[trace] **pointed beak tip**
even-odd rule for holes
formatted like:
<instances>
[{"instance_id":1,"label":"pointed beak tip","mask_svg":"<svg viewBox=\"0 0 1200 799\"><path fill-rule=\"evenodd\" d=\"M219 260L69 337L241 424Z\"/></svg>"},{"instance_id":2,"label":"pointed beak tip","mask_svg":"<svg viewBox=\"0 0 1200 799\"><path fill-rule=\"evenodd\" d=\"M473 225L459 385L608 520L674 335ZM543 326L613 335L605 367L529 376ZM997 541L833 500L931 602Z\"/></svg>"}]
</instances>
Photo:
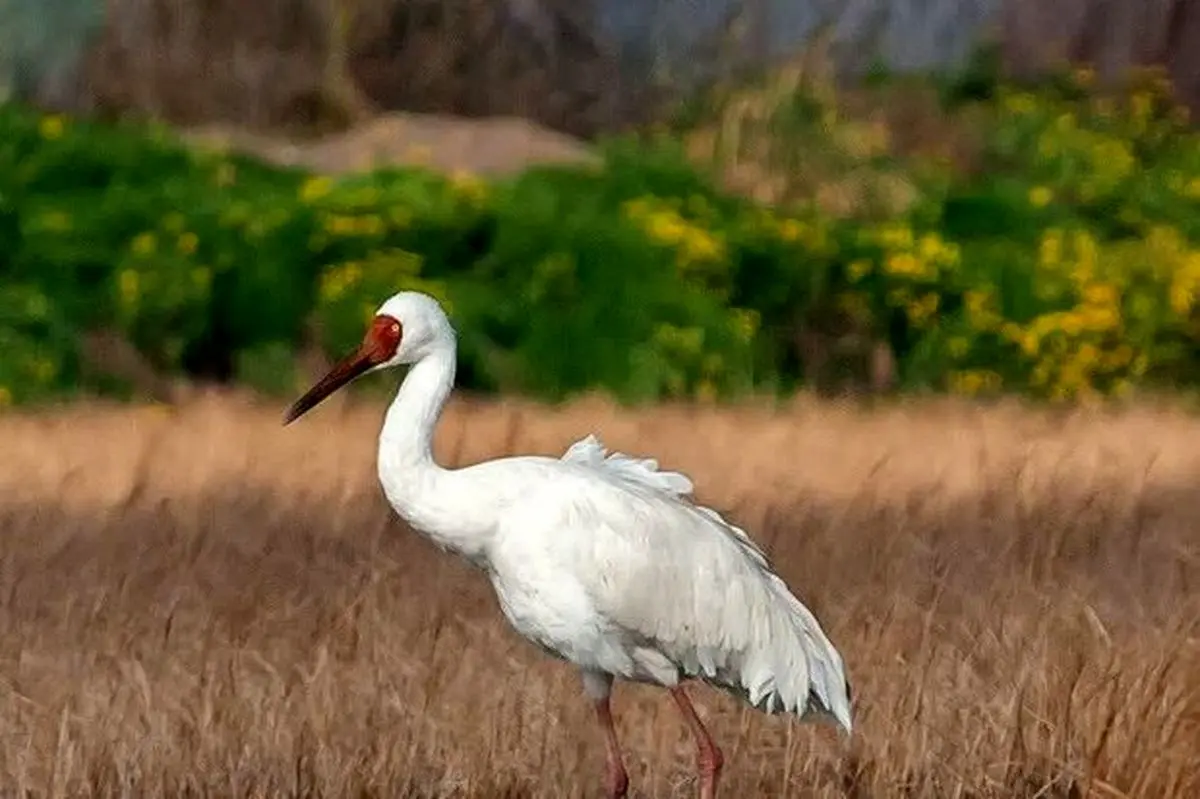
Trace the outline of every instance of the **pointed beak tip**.
<instances>
[{"instance_id":1,"label":"pointed beak tip","mask_svg":"<svg viewBox=\"0 0 1200 799\"><path fill-rule=\"evenodd\" d=\"M301 417L307 409L302 408L297 404L293 404L284 412L281 422L283 427L285 427L290 425Z\"/></svg>"},{"instance_id":2,"label":"pointed beak tip","mask_svg":"<svg viewBox=\"0 0 1200 799\"><path fill-rule=\"evenodd\" d=\"M360 349L337 364L311 388L291 405L284 414L282 421L283 426L287 426L317 406L329 396L343 386L351 382L369 370L373 365L370 352Z\"/></svg>"}]
</instances>

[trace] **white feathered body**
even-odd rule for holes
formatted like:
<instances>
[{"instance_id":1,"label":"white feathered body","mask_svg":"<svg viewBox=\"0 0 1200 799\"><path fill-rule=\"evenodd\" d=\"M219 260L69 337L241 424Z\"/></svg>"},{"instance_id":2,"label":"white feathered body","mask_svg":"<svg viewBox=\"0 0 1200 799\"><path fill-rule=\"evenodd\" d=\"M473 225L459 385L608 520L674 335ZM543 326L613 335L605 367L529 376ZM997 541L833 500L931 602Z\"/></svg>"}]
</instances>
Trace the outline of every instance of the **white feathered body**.
<instances>
[{"instance_id":1,"label":"white feathered body","mask_svg":"<svg viewBox=\"0 0 1200 799\"><path fill-rule=\"evenodd\" d=\"M506 618L518 632L547 651L589 672L670 687L687 678L699 678L767 712L791 711L804 718L827 717L850 731L850 692L841 658L812 615L772 570L758 546L714 511L691 502L692 483L682 474L658 470L656 462L607 453L595 437L590 436L572 446L561 459L536 456L502 458L462 469L444 471L428 485L416 487L388 479L388 454L402 449L381 447L380 475L387 496L399 514L437 543L457 550L488 573ZM420 494L420 505L407 499Z\"/></svg>"}]
</instances>

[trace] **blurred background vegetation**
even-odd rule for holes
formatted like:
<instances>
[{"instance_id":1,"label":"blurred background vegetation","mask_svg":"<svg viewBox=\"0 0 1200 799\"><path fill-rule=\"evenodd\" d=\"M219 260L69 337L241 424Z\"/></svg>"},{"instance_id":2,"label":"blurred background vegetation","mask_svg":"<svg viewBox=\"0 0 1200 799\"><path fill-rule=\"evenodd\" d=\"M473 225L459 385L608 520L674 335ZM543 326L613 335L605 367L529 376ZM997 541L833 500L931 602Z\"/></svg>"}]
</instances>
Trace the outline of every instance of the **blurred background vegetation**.
<instances>
[{"instance_id":1,"label":"blurred background vegetation","mask_svg":"<svg viewBox=\"0 0 1200 799\"><path fill-rule=\"evenodd\" d=\"M378 301L399 288L421 288L444 298L461 332L461 382L469 389L560 399L599 389L626 401L729 398L748 393L946 391L1074 401L1196 387L1200 330L1200 144L1190 119L1200 96L1200 1L870 0L468 0L262 0L0 0L0 406L98 394L168 398L186 381L233 382L285 394L355 342Z\"/></svg>"}]
</instances>

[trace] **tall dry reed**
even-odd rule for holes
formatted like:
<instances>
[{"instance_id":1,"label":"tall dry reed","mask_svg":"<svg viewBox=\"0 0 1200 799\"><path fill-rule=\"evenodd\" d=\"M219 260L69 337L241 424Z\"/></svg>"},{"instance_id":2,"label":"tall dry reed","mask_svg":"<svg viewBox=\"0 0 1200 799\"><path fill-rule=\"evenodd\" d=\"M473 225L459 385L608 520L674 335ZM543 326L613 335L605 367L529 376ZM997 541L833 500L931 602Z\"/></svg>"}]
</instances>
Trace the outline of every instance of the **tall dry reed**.
<instances>
[{"instance_id":1,"label":"tall dry reed","mask_svg":"<svg viewBox=\"0 0 1200 799\"><path fill-rule=\"evenodd\" d=\"M46 796L599 796L603 749L574 672L520 640L502 622L485 579L400 526L382 501L372 469L378 408L323 408L284 430L275 409L228 397L208 397L174 411L89 407L0 420L0 781L11 794ZM512 451L554 453L593 429L613 448L652 455L694 476L701 498L744 523L843 650L855 691L856 732L847 745L831 730L763 716L708 688L692 691L728 756L723 796L978 797L1191 797L1200 795L1200 534L1200 423L1171 411L1056 415L939 403L866 412L814 403L783 411L667 408L635 412L587 402L564 409L458 401L438 430L437 452L447 462L464 463ZM672 704L661 690L623 685L614 702L636 796L691 796L693 749Z\"/></svg>"}]
</instances>

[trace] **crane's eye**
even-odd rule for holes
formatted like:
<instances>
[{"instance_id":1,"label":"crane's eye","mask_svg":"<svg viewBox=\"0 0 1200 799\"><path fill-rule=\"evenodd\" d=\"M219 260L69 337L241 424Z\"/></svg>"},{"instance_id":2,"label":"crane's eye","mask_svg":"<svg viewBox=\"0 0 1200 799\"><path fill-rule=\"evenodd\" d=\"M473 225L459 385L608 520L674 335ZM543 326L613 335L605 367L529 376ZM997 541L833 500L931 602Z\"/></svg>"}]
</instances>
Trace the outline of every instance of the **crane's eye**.
<instances>
[{"instance_id":1,"label":"crane's eye","mask_svg":"<svg viewBox=\"0 0 1200 799\"><path fill-rule=\"evenodd\" d=\"M398 323L393 323L391 326L391 331L394 335L395 334L399 333L400 328Z\"/></svg>"}]
</instances>

